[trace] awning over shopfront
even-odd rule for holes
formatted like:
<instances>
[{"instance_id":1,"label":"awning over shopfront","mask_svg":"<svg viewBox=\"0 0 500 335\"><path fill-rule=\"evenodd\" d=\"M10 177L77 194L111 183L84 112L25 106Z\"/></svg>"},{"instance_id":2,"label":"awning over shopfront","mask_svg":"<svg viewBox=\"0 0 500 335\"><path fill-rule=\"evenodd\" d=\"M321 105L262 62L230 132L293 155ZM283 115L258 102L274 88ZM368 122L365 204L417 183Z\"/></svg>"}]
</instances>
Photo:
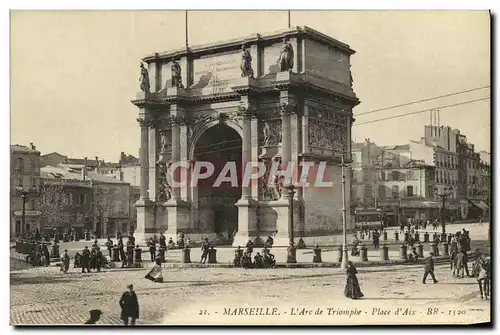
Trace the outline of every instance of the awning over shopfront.
<instances>
[{"instance_id":1,"label":"awning over shopfront","mask_svg":"<svg viewBox=\"0 0 500 335\"><path fill-rule=\"evenodd\" d=\"M479 208L484 211L488 211L489 207L482 201L470 201L471 204Z\"/></svg>"}]
</instances>

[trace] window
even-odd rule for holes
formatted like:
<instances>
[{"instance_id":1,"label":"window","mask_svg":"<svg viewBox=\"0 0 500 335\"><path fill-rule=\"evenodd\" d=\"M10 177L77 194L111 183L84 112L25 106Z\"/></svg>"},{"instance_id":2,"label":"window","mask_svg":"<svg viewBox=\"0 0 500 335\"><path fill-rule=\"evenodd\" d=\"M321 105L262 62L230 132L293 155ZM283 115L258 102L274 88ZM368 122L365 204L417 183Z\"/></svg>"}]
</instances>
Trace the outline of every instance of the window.
<instances>
[{"instance_id":1,"label":"window","mask_svg":"<svg viewBox=\"0 0 500 335\"><path fill-rule=\"evenodd\" d=\"M22 178L18 178L17 185L19 187L23 187L23 179Z\"/></svg>"},{"instance_id":2,"label":"window","mask_svg":"<svg viewBox=\"0 0 500 335\"><path fill-rule=\"evenodd\" d=\"M385 179L386 181L386 175L385 171L380 171L380 180L384 181Z\"/></svg>"},{"instance_id":3,"label":"window","mask_svg":"<svg viewBox=\"0 0 500 335\"><path fill-rule=\"evenodd\" d=\"M386 198L386 189L384 185L379 185L378 188L378 198L382 199Z\"/></svg>"},{"instance_id":4,"label":"window","mask_svg":"<svg viewBox=\"0 0 500 335\"><path fill-rule=\"evenodd\" d=\"M35 199L31 200L31 209L34 210L35 208L35 200L33 200Z\"/></svg>"},{"instance_id":5,"label":"window","mask_svg":"<svg viewBox=\"0 0 500 335\"><path fill-rule=\"evenodd\" d=\"M25 162L25 172L30 173L32 172L31 167L32 169L31 164L31 159L26 159Z\"/></svg>"},{"instance_id":6,"label":"window","mask_svg":"<svg viewBox=\"0 0 500 335\"><path fill-rule=\"evenodd\" d=\"M392 171L392 180L395 181L399 181L399 172L397 171Z\"/></svg>"},{"instance_id":7,"label":"window","mask_svg":"<svg viewBox=\"0 0 500 335\"><path fill-rule=\"evenodd\" d=\"M69 193L69 204L72 205L73 205L73 194L71 193Z\"/></svg>"},{"instance_id":8,"label":"window","mask_svg":"<svg viewBox=\"0 0 500 335\"><path fill-rule=\"evenodd\" d=\"M414 196L413 191L413 186L407 186L407 195L408 197L412 197Z\"/></svg>"},{"instance_id":9,"label":"window","mask_svg":"<svg viewBox=\"0 0 500 335\"><path fill-rule=\"evenodd\" d=\"M434 193L434 190L433 186L428 186L428 188L427 193L428 191L427 197L432 197Z\"/></svg>"},{"instance_id":10,"label":"window","mask_svg":"<svg viewBox=\"0 0 500 335\"><path fill-rule=\"evenodd\" d=\"M32 180L32 188L34 189L38 188L37 187L36 179L34 177Z\"/></svg>"},{"instance_id":11,"label":"window","mask_svg":"<svg viewBox=\"0 0 500 335\"><path fill-rule=\"evenodd\" d=\"M395 198L399 198L399 187L395 185L395 186L392 187L392 197Z\"/></svg>"},{"instance_id":12,"label":"window","mask_svg":"<svg viewBox=\"0 0 500 335\"><path fill-rule=\"evenodd\" d=\"M24 161L23 158L19 158L18 157L17 162L16 170L20 172L23 172L24 165Z\"/></svg>"}]
</instances>

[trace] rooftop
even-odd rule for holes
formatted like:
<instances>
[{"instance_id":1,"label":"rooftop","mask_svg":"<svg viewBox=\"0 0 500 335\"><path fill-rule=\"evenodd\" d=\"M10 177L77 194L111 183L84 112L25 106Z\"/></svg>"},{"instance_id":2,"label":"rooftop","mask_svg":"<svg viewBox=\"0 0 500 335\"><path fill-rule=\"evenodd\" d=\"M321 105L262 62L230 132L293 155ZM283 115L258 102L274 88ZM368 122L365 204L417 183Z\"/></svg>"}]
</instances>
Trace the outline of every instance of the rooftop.
<instances>
[{"instance_id":1,"label":"rooftop","mask_svg":"<svg viewBox=\"0 0 500 335\"><path fill-rule=\"evenodd\" d=\"M124 184L128 184L127 182L121 181L117 179L91 171L88 171L85 180L82 178L82 174L80 172L76 172L69 167L64 165L57 166L45 166L40 169L40 174L42 178L51 179L77 180L82 181L93 181L103 183Z\"/></svg>"},{"instance_id":2,"label":"rooftop","mask_svg":"<svg viewBox=\"0 0 500 335\"><path fill-rule=\"evenodd\" d=\"M191 46L187 49L185 48L158 53L153 53L143 58L143 61L150 63L158 59L169 59L183 56L190 53L194 53L199 55L216 53L240 49L242 44L255 44L263 40L279 41L286 37L291 37L299 35L306 35L310 38L324 44L343 50L349 54L353 54L356 52L350 48L350 46L318 31L306 26L298 26L277 31L259 34L258 33L247 36L203 45Z\"/></svg>"},{"instance_id":3,"label":"rooftop","mask_svg":"<svg viewBox=\"0 0 500 335\"><path fill-rule=\"evenodd\" d=\"M22 145L16 144L12 145L10 145L10 149L11 153L23 153L40 154L40 151L36 150L36 148Z\"/></svg>"}]
</instances>

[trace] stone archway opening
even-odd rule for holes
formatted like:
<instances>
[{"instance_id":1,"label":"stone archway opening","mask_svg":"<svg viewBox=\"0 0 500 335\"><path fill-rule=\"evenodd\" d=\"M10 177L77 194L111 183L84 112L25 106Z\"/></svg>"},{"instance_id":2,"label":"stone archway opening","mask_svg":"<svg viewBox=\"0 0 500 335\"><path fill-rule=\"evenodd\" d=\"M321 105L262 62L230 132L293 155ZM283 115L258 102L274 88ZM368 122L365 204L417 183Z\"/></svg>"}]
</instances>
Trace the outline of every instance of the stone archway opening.
<instances>
[{"instance_id":1,"label":"stone archway opening","mask_svg":"<svg viewBox=\"0 0 500 335\"><path fill-rule=\"evenodd\" d=\"M238 209L235 204L241 197L242 163L242 139L236 130L223 123L219 123L205 131L198 140L194 149L194 158L195 162L208 162L214 165L214 173L208 178L199 180L196 185L198 196L198 219L201 225L207 228L207 232L211 231L217 234L218 238L226 241L230 243L232 238L238 227ZM217 179L221 176L229 177L231 175L238 179L236 184L226 181L216 185ZM206 168L201 168L200 173L202 174L206 172ZM229 166L234 166L228 170Z\"/></svg>"}]
</instances>

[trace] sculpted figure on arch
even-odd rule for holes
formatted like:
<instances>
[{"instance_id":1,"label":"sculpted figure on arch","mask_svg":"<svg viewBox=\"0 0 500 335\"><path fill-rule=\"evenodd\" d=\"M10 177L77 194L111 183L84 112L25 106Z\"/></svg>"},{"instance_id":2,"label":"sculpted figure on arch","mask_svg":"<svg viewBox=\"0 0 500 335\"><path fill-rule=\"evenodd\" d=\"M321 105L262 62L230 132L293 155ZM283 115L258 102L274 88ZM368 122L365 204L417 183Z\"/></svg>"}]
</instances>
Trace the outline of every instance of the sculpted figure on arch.
<instances>
[{"instance_id":1,"label":"sculpted figure on arch","mask_svg":"<svg viewBox=\"0 0 500 335\"><path fill-rule=\"evenodd\" d=\"M139 80L140 84L140 88L143 92L148 93L150 92L150 86L148 70L147 70L142 62L141 63L140 65L141 73Z\"/></svg>"},{"instance_id":2,"label":"sculpted figure on arch","mask_svg":"<svg viewBox=\"0 0 500 335\"><path fill-rule=\"evenodd\" d=\"M294 57L294 53L293 48L288 39L289 38L283 38L283 43L281 47L280 55L278 61L279 67L280 65L280 70L281 72L286 71L290 71L293 69L294 61L293 62Z\"/></svg>"}]
</instances>

